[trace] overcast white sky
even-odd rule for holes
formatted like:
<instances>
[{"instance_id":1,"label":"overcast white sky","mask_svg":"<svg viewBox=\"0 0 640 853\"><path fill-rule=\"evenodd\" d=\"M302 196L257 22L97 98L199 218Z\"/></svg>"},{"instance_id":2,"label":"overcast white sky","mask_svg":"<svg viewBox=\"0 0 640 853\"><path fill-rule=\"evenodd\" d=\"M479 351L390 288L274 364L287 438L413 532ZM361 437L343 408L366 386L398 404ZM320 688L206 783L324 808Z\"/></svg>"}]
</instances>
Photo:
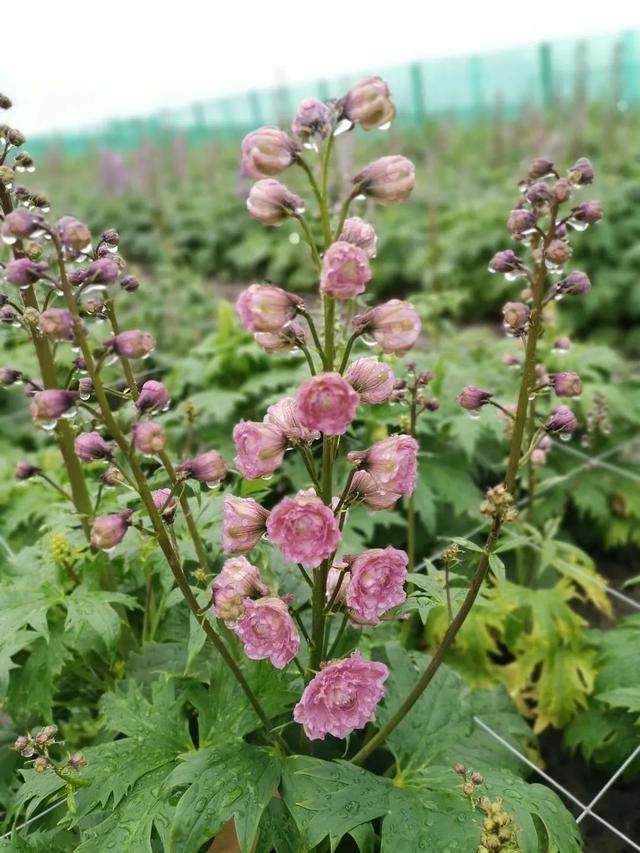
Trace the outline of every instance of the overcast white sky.
<instances>
[{"instance_id":1,"label":"overcast white sky","mask_svg":"<svg viewBox=\"0 0 640 853\"><path fill-rule=\"evenodd\" d=\"M28 134L95 124L109 118L136 115L251 88L266 88L281 82L295 83L370 67L382 68L410 60L482 52L546 39L590 35L640 27L640 4L635 0L611 0L597 4L592 0L539 0L526 6L510 0L469 0L465 2L417 0L315 0L180 0L176 3L127 0L60 0L29 0L28 25L22 26L18 12L10 29L3 32L0 65L0 89L14 100L11 123Z\"/></svg>"}]
</instances>

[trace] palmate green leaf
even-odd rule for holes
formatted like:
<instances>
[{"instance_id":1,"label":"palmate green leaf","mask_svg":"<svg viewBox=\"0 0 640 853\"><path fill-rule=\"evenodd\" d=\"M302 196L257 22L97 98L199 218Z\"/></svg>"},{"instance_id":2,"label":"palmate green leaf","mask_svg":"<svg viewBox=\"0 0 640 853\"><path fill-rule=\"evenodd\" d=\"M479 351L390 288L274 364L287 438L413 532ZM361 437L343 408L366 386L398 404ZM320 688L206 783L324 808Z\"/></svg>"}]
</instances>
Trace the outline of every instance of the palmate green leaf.
<instances>
[{"instance_id":1,"label":"palmate green leaf","mask_svg":"<svg viewBox=\"0 0 640 853\"><path fill-rule=\"evenodd\" d=\"M0 701L5 697L9 686L9 680L11 671L15 669L18 665L12 658L24 649L29 647L40 636L34 631L24 628L11 633L0 632Z\"/></svg>"},{"instance_id":2,"label":"palmate green leaf","mask_svg":"<svg viewBox=\"0 0 640 853\"><path fill-rule=\"evenodd\" d=\"M407 788L392 788L389 797L389 812L382 823L381 853L398 853L402 851L419 851L445 853L476 853L480 840L483 814L474 812L469 801L453 790L453 784L449 791L435 788L418 790Z\"/></svg>"},{"instance_id":3,"label":"palmate green leaf","mask_svg":"<svg viewBox=\"0 0 640 853\"><path fill-rule=\"evenodd\" d=\"M215 746L182 757L184 761L174 770L165 783L166 790L188 786L177 803L169 834L168 853L196 853L204 843L217 833L230 818L234 818L238 839L242 853L250 853L257 835L262 813L271 800L280 782L280 761L266 750L251 746L238 740Z\"/></svg>"},{"instance_id":4,"label":"palmate green leaf","mask_svg":"<svg viewBox=\"0 0 640 853\"><path fill-rule=\"evenodd\" d=\"M23 832L15 832L12 838L0 841L0 853L67 853L71 849L75 849L76 839L73 838L72 834L63 829L56 828L52 830L32 831L27 834Z\"/></svg>"},{"instance_id":5,"label":"palmate green leaf","mask_svg":"<svg viewBox=\"0 0 640 853\"><path fill-rule=\"evenodd\" d=\"M473 690L451 669L444 664L439 669L431 683L405 718L390 735L387 741L402 769L425 767L436 763L451 766L460 761L482 772L488 767L505 767L516 773L524 773L522 764L502 747L473 720L477 716L491 728L497 731L520 751L529 752L535 746L535 739L527 723L520 716L502 686L491 690ZM386 644L385 655L390 669L386 698L377 710L376 723L383 725L414 686L429 659L418 653L409 653L396 642Z\"/></svg>"},{"instance_id":6,"label":"palmate green leaf","mask_svg":"<svg viewBox=\"0 0 640 853\"><path fill-rule=\"evenodd\" d=\"M19 770L20 774L24 780L16 795L13 805L14 810L16 814L21 814L24 808L24 818L28 819L47 804L61 798L65 784L55 773L38 773L31 768Z\"/></svg>"},{"instance_id":7,"label":"palmate green leaf","mask_svg":"<svg viewBox=\"0 0 640 853\"><path fill-rule=\"evenodd\" d=\"M161 836L170 820L173 809L168 804L160 786L166 777L166 769L160 768L141 777L117 810L110 809L102 814L104 819L97 823L92 820L91 827L82 832L83 842L73 850L77 853L98 853L128 851L132 853L152 853L151 832L154 825Z\"/></svg>"},{"instance_id":8,"label":"palmate green leaf","mask_svg":"<svg viewBox=\"0 0 640 853\"><path fill-rule=\"evenodd\" d=\"M176 754L190 748L191 741L183 711L183 698L176 695L176 685L168 678L160 678L151 685L150 695L139 685L130 680L102 697L101 706L106 728L112 732L143 740L149 738L162 741L166 748Z\"/></svg>"},{"instance_id":9,"label":"palmate green leaf","mask_svg":"<svg viewBox=\"0 0 640 853\"><path fill-rule=\"evenodd\" d=\"M256 844L255 853L295 853L300 853L301 847L301 840L296 826L282 799L272 798L265 809L260 822L258 838Z\"/></svg>"},{"instance_id":10,"label":"palmate green leaf","mask_svg":"<svg viewBox=\"0 0 640 853\"><path fill-rule=\"evenodd\" d=\"M52 626L48 642L43 636L37 637L30 647L30 653L23 666L11 670L7 700L7 708L16 720L24 716L26 712L39 714L42 720L52 721L52 708L53 699L57 686L57 680L72 652L65 642L62 624L59 621Z\"/></svg>"},{"instance_id":11,"label":"palmate green leaf","mask_svg":"<svg viewBox=\"0 0 640 853\"><path fill-rule=\"evenodd\" d=\"M206 678L210 684L191 684L187 691L188 699L198 711L199 737L200 746L213 744L232 736L241 737L253 731L261 725L260 721L244 693L235 679L231 677L224 662L217 655L211 663ZM290 709L299 696L299 690L292 689L292 676L273 667L269 662L245 660L241 667L244 675L267 714L272 718Z\"/></svg>"},{"instance_id":12,"label":"palmate green leaf","mask_svg":"<svg viewBox=\"0 0 640 853\"><path fill-rule=\"evenodd\" d=\"M65 627L76 650L83 655L95 650L107 657L112 655L119 639L122 626L121 618L112 605L116 604L131 609L139 606L134 598L122 592L93 590L79 585L64 601L67 612Z\"/></svg>"},{"instance_id":13,"label":"palmate green leaf","mask_svg":"<svg viewBox=\"0 0 640 853\"><path fill-rule=\"evenodd\" d=\"M624 687L596 694L597 699L612 707L626 709L635 714L640 714L640 684L632 687Z\"/></svg>"},{"instance_id":14,"label":"palmate green leaf","mask_svg":"<svg viewBox=\"0 0 640 853\"><path fill-rule=\"evenodd\" d=\"M283 764L281 788L283 799L297 826L304 844L300 849L306 851L312 849L328 836L331 841L331 849L334 850L342 837L361 824L366 823L387 813L391 788L388 780L376 776L345 761L327 761L301 756L286 758Z\"/></svg>"},{"instance_id":15,"label":"palmate green leaf","mask_svg":"<svg viewBox=\"0 0 640 853\"><path fill-rule=\"evenodd\" d=\"M580 832L573 817L556 794L549 788L544 785L535 783L530 784L505 771L488 771L481 789L484 796L488 796L492 800L501 799L504 809L513 817L519 846L522 853L539 853L543 850L547 853L581 853L583 847Z\"/></svg>"}]
</instances>

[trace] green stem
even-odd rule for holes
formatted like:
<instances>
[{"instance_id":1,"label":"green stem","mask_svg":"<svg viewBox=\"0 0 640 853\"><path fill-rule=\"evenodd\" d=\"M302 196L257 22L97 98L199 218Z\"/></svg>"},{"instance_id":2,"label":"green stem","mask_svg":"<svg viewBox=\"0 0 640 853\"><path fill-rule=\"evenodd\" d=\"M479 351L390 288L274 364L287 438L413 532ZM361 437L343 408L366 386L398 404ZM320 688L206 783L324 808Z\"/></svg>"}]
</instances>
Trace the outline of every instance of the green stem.
<instances>
[{"instance_id":1,"label":"green stem","mask_svg":"<svg viewBox=\"0 0 640 853\"><path fill-rule=\"evenodd\" d=\"M314 376L316 375L316 370L311 356L308 350L304 345L300 347L304 355L308 365L311 375Z\"/></svg>"},{"instance_id":2,"label":"green stem","mask_svg":"<svg viewBox=\"0 0 640 853\"><path fill-rule=\"evenodd\" d=\"M339 373L342 375L347 367L349 358L354 344L358 337L362 336L362 330L360 330L352 333L352 334L348 340L345 349L339 369Z\"/></svg>"},{"instance_id":3,"label":"green stem","mask_svg":"<svg viewBox=\"0 0 640 853\"><path fill-rule=\"evenodd\" d=\"M132 399L137 402L139 395L139 389L129 359L121 356L120 359L125 377L130 390ZM115 335L120 334L120 328L115 311L113 300L109 298L105 301L105 305L110 324Z\"/></svg>"},{"instance_id":4,"label":"green stem","mask_svg":"<svg viewBox=\"0 0 640 853\"><path fill-rule=\"evenodd\" d=\"M332 134L328 139L325 145L322 161L320 207L325 251L331 243L331 232L329 202L328 185L329 167L335 138Z\"/></svg>"},{"instance_id":5,"label":"green stem","mask_svg":"<svg viewBox=\"0 0 640 853\"><path fill-rule=\"evenodd\" d=\"M334 639L327 653L327 659L330 660L335 652L347 626L349 618L349 615L346 611L343 615L342 621Z\"/></svg>"},{"instance_id":6,"label":"green stem","mask_svg":"<svg viewBox=\"0 0 640 853\"><path fill-rule=\"evenodd\" d=\"M179 500L191 540L192 540L200 566L205 569L209 566L209 560L207 552L198 530L192 514L188 499L183 488L179 495ZM179 480L174 467L167 453L164 449L158 455L168 475L174 489L175 490L179 484Z\"/></svg>"},{"instance_id":7,"label":"green stem","mask_svg":"<svg viewBox=\"0 0 640 853\"><path fill-rule=\"evenodd\" d=\"M311 168L305 160L301 156L297 162L305 172L307 176L314 195L320 208L322 207L322 196L320 190L320 188Z\"/></svg>"},{"instance_id":8,"label":"green stem","mask_svg":"<svg viewBox=\"0 0 640 853\"><path fill-rule=\"evenodd\" d=\"M326 371L330 372L334 370L335 350L335 301L333 298L323 295L324 317L324 334L325 338L324 355L324 367Z\"/></svg>"},{"instance_id":9,"label":"green stem","mask_svg":"<svg viewBox=\"0 0 640 853\"><path fill-rule=\"evenodd\" d=\"M425 670L414 687L391 718L360 750L351 761L361 765L401 722L428 686L458 634L476 599L489 570L489 557L496 545L502 524L501 517L494 516L483 552L462 605L449 624L443 637ZM527 420L530 389L535 388L535 371L537 343L540 334L541 310L546 275L545 258L545 249L555 234L555 205L550 212L550 228L544 239L541 258L532 281L533 297L530 326L525 352L525 360L509 453L505 483L507 491L513 495L516 484L521 457L522 440Z\"/></svg>"},{"instance_id":10,"label":"green stem","mask_svg":"<svg viewBox=\"0 0 640 853\"><path fill-rule=\"evenodd\" d=\"M324 351L314 322L310 314L305 309L301 309L298 313L307 321L317 352L324 361Z\"/></svg>"},{"instance_id":11,"label":"green stem","mask_svg":"<svg viewBox=\"0 0 640 853\"><path fill-rule=\"evenodd\" d=\"M352 762L357 765L361 765L367 758L388 736L400 723L418 700L433 678L471 609L477 597L489 569L489 554L496 543L501 523L495 518L487 542L487 550L481 557L477 568L464 601L448 627L443 638L422 675L400 706L390 719L361 749L353 758Z\"/></svg>"},{"instance_id":12,"label":"green stem","mask_svg":"<svg viewBox=\"0 0 640 853\"><path fill-rule=\"evenodd\" d=\"M178 586L190 609L236 679L258 717L274 742L288 753L289 748L278 732L274 730L270 720L222 638L216 632L206 619L199 615L199 606L182 568L180 557L171 542L163 521L154 504L150 489L138 459L110 409L109 402L100 377L95 368L92 350L86 337L79 311L67 274L61 247L57 235L51 230L52 240L56 250L63 292L68 307L73 317L76 340L81 350L88 374L93 382L95 395L101 409L106 426L122 452L129 460L133 476L143 503L154 528L157 540Z\"/></svg>"},{"instance_id":13,"label":"green stem","mask_svg":"<svg viewBox=\"0 0 640 853\"><path fill-rule=\"evenodd\" d=\"M72 495L66 491L51 478L43 472L40 472L39 477L44 480L58 492L64 499L74 503Z\"/></svg>"},{"instance_id":14,"label":"green stem","mask_svg":"<svg viewBox=\"0 0 640 853\"><path fill-rule=\"evenodd\" d=\"M74 504L79 515L85 535L88 540L92 515L92 505L81 463L74 451L74 437L72 427L66 419L60 419L56 427L56 436L68 477ZM55 365L48 341L32 326L30 331L44 386L48 389L58 389ZM33 286L21 290L21 295L25 306L38 310L38 303ZM6 215L13 210L12 199L4 186L0 181L0 206ZM17 259L24 254L14 246L13 253Z\"/></svg>"},{"instance_id":15,"label":"green stem","mask_svg":"<svg viewBox=\"0 0 640 853\"><path fill-rule=\"evenodd\" d=\"M343 229L349 210L351 203L359 193L359 186L349 194L345 200L342 206L338 222L338 225L335 232L334 240L338 240Z\"/></svg>"},{"instance_id":16,"label":"green stem","mask_svg":"<svg viewBox=\"0 0 640 853\"><path fill-rule=\"evenodd\" d=\"M295 217L300 224L305 237L305 241L309 247L314 264L317 270L320 270L322 263L314 238L308 223L303 215L301 213Z\"/></svg>"}]
</instances>

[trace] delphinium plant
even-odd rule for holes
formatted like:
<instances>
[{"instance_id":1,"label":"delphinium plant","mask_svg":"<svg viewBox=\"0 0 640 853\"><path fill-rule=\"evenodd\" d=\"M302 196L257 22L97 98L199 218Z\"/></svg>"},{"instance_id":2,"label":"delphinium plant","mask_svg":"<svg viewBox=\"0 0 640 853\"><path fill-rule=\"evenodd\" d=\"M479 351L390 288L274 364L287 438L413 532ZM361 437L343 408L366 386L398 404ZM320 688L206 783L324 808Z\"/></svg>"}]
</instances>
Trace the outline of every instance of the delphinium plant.
<instances>
[{"instance_id":1,"label":"delphinium plant","mask_svg":"<svg viewBox=\"0 0 640 853\"><path fill-rule=\"evenodd\" d=\"M415 168L403 155L383 156L355 173L337 204L329 193L332 155L340 133L384 128L396 115L385 81L365 79L338 101L303 101L288 132L260 127L242 141L242 173L255 179L246 204L251 217L270 227L290 221L299 226L319 292L307 302L276 284L252 284L237 299L237 313L260 347L270 353L300 351L310 374L293 393L268 408L262 421L240 421L232 432L237 454L231 466L211 447L190 458L171 459L164 428L156 417L171 404L168 389L157 379L139 383L134 365L155 349L151 333L118 325L117 300L138 290L138 280L125 272L117 232L110 228L95 241L85 224L70 216L50 222L47 201L17 183L21 171L32 167L29 155L12 153L24 141L20 132L3 127L0 236L14 257L6 262L2 320L32 339L41 376L5 367L3 385L25 384L35 425L56 436L70 483L48 482L74 507L90 553L112 554L134 527L160 552L187 607L237 684L256 721L237 731L234 707L217 707L237 694L210 695L222 732L185 744L182 727L161 788L150 788L153 801L143 823L137 849L148 850L151 827L168 850L195 851L233 817L241 850L327 850L349 832L360 849L409 849L534 851L545 838L551 850L579 850L577 831L550 792L527 787L512 770L491 771L500 761L471 733L473 700L462 682L442 663L496 562L503 526L516 519L519 471L554 437L571 435L577 419L564 404L542 418L534 403L548 389L565 398L580 390L577 376L536 374L545 303L591 287L584 273L560 274L571 253L567 230L599 219L598 203L583 201L562 217L560 210L576 189L592 181L591 165L582 159L561 179L550 163L535 161L508 228L530 253L529 263L509 249L497 254L489 268L527 286L521 302L505 306L505 323L523 345L520 392L515 407L472 385L461 391L458 403L474 415L487 405L497 406L511 423L506 476L488 491L482 507L490 526L466 589L446 590L450 619L430 659L388 640L397 634L409 645L416 632L404 630L421 589L415 554L416 418L438 407L425 393L431 376L399 361L419 340L422 322L412 304L398 299L370 305L366 291L375 269L376 232L352 210L362 197L386 206L407 201L415 185ZM348 553L343 544L351 512L362 506L374 514L404 502L408 509L406 550L392 545ZM51 764L85 817L105 804L104 793L91 800L102 753L98 747L64 771ZM230 484L224 497L221 543L205 541L198 528L190 486ZM358 417L363 407L398 403L398 424L368 446ZM251 555L268 551L298 573L308 593L292 597L276 569L267 576ZM269 481L288 453L299 454L305 477L286 494L269 492ZM251 661L264 661L283 674L286 692L266 701ZM197 565L194 577L211 583L204 605L189 579L176 526L180 517ZM313 206L275 178L293 167L307 175ZM188 696L204 732L212 717L195 689ZM140 729L120 712L112 726L132 738ZM24 460L16 475L24 480L45 476L40 467ZM98 849L91 819L84 825L82 850ZM122 496L120 506L100 511L106 490ZM31 759L32 735L23 735L14 748ZM155 595L150 573L144 599L145 623ZM107 465L98 479L85 476L87 462ZM440 742L433 714L452 727ZM173 725L176 709L156 717L160 726ZM158 688L151 701L176 695ZM77 568L70 567L70 583L78 585ZM130 798L142 796L138 780ZM48 772L46 759L35 771Z\"/></svg>"}]
</instances>

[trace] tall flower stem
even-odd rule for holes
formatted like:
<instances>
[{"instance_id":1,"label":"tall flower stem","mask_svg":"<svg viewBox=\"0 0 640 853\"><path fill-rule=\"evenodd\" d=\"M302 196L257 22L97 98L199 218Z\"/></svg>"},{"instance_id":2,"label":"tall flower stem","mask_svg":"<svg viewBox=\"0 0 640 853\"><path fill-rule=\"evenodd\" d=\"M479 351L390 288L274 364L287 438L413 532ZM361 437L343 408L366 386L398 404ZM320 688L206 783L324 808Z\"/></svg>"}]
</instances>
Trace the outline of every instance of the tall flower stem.
<instances>
[{"instance_id":1,"label":"tall flower stem","mask_svg":"<svg viewBox=\"0 0 640 853\"><path fill-rule=\"evenodd\" d=\"M502 524L500 517L495 515L484 548L463 603L450 622L444 635L426 668L411 691L390 719L356 754L351 761L358 765L362 764L401 722L429 685L470 612L489 570L489 558L497 543ZM528 418L529 396L535 385L535 372L537 344L539 338L546 272L545 261L545 251L555 232L555 207L550 214L551 225L548 233L544 235L542 243L542 255L532 280L533 298L530 317L530 323L525 352L525 358L506 472L505 487L512 496L516 485L521 456L523 437Z\"/></svg>"},{"instance_id":2,"label":"tall flower stem","mask_svg":"<svg viewBox=\"0 0 640 853\"><path fill-rule=\"evenodd\" d=\"M209 560L207 552L194 519L190 506L189 501L184 489L182 489L178 497L185 520L190 537L193 543L200 566L205 569L209 566ZM174 467L167 453L164 450L159 453L159 457L167 473L174 491L179 484L179 479Z\"/></svg>"},{"instance_id":3,"label":"tall flower stem","mask_svg":"<svg viewBox=\"0 0 640 853\"><path fill-rule=\"evenodd\" d=\"M138 459L113 414L99 374L96 370L91 348L85 334L78 307L67 274L60 244L56 234L51 233L56 251L65 301L73 317L76 340L83 356L88 374L94 384L94 392L101 409L105 424L119 448L128 459L139 494L155 531L156 538L180 590L191 611L213 644L236 679L252 707L273 741L287 752L289 748L275 729L223 640L208 622L205 614L201 614L199 606L182 568L180 557L174 548L160 514L154 504L151 492Z\"/></svg>"},{"instance_id":4,"label":"tall flower stem","mask_svg":"<svg viewBox=\"0 0 640 853\"><path fill-rule=\"evenodd\" d=\"M78 514L85 534L88 539L92 512L92 504L81 463L74 451L74 440L72 428L66 420L60 419L55 430L57 440L67 473L74 505ZM30 332L45 389L55 389L59 387L57 379L54 359L47 339L41 336L36 328L31 325ZM33 286L21 289L22 299L26 307L40 310ZM6 216L13 210L13 204L10 196L4 185L0 182L0 206ZM22 257L23 253L15 245L12 252L16 258Z\"/></svg>"},{"instance_id":5,"label":"tall flower stem","mask_svg":"<svg viewBox=\"0 0 640 853\"><path fill-rule=\"evenodd\" d=\"M139 394L138 386L129 359L125 357L120 357L120 359L125 377L130 390L131 396L134 401L137 401ZM113 331L115 335L119 334L120 328L112 299L108 298L105 303L107 314Z\"/></svg>"}]
</instances>

